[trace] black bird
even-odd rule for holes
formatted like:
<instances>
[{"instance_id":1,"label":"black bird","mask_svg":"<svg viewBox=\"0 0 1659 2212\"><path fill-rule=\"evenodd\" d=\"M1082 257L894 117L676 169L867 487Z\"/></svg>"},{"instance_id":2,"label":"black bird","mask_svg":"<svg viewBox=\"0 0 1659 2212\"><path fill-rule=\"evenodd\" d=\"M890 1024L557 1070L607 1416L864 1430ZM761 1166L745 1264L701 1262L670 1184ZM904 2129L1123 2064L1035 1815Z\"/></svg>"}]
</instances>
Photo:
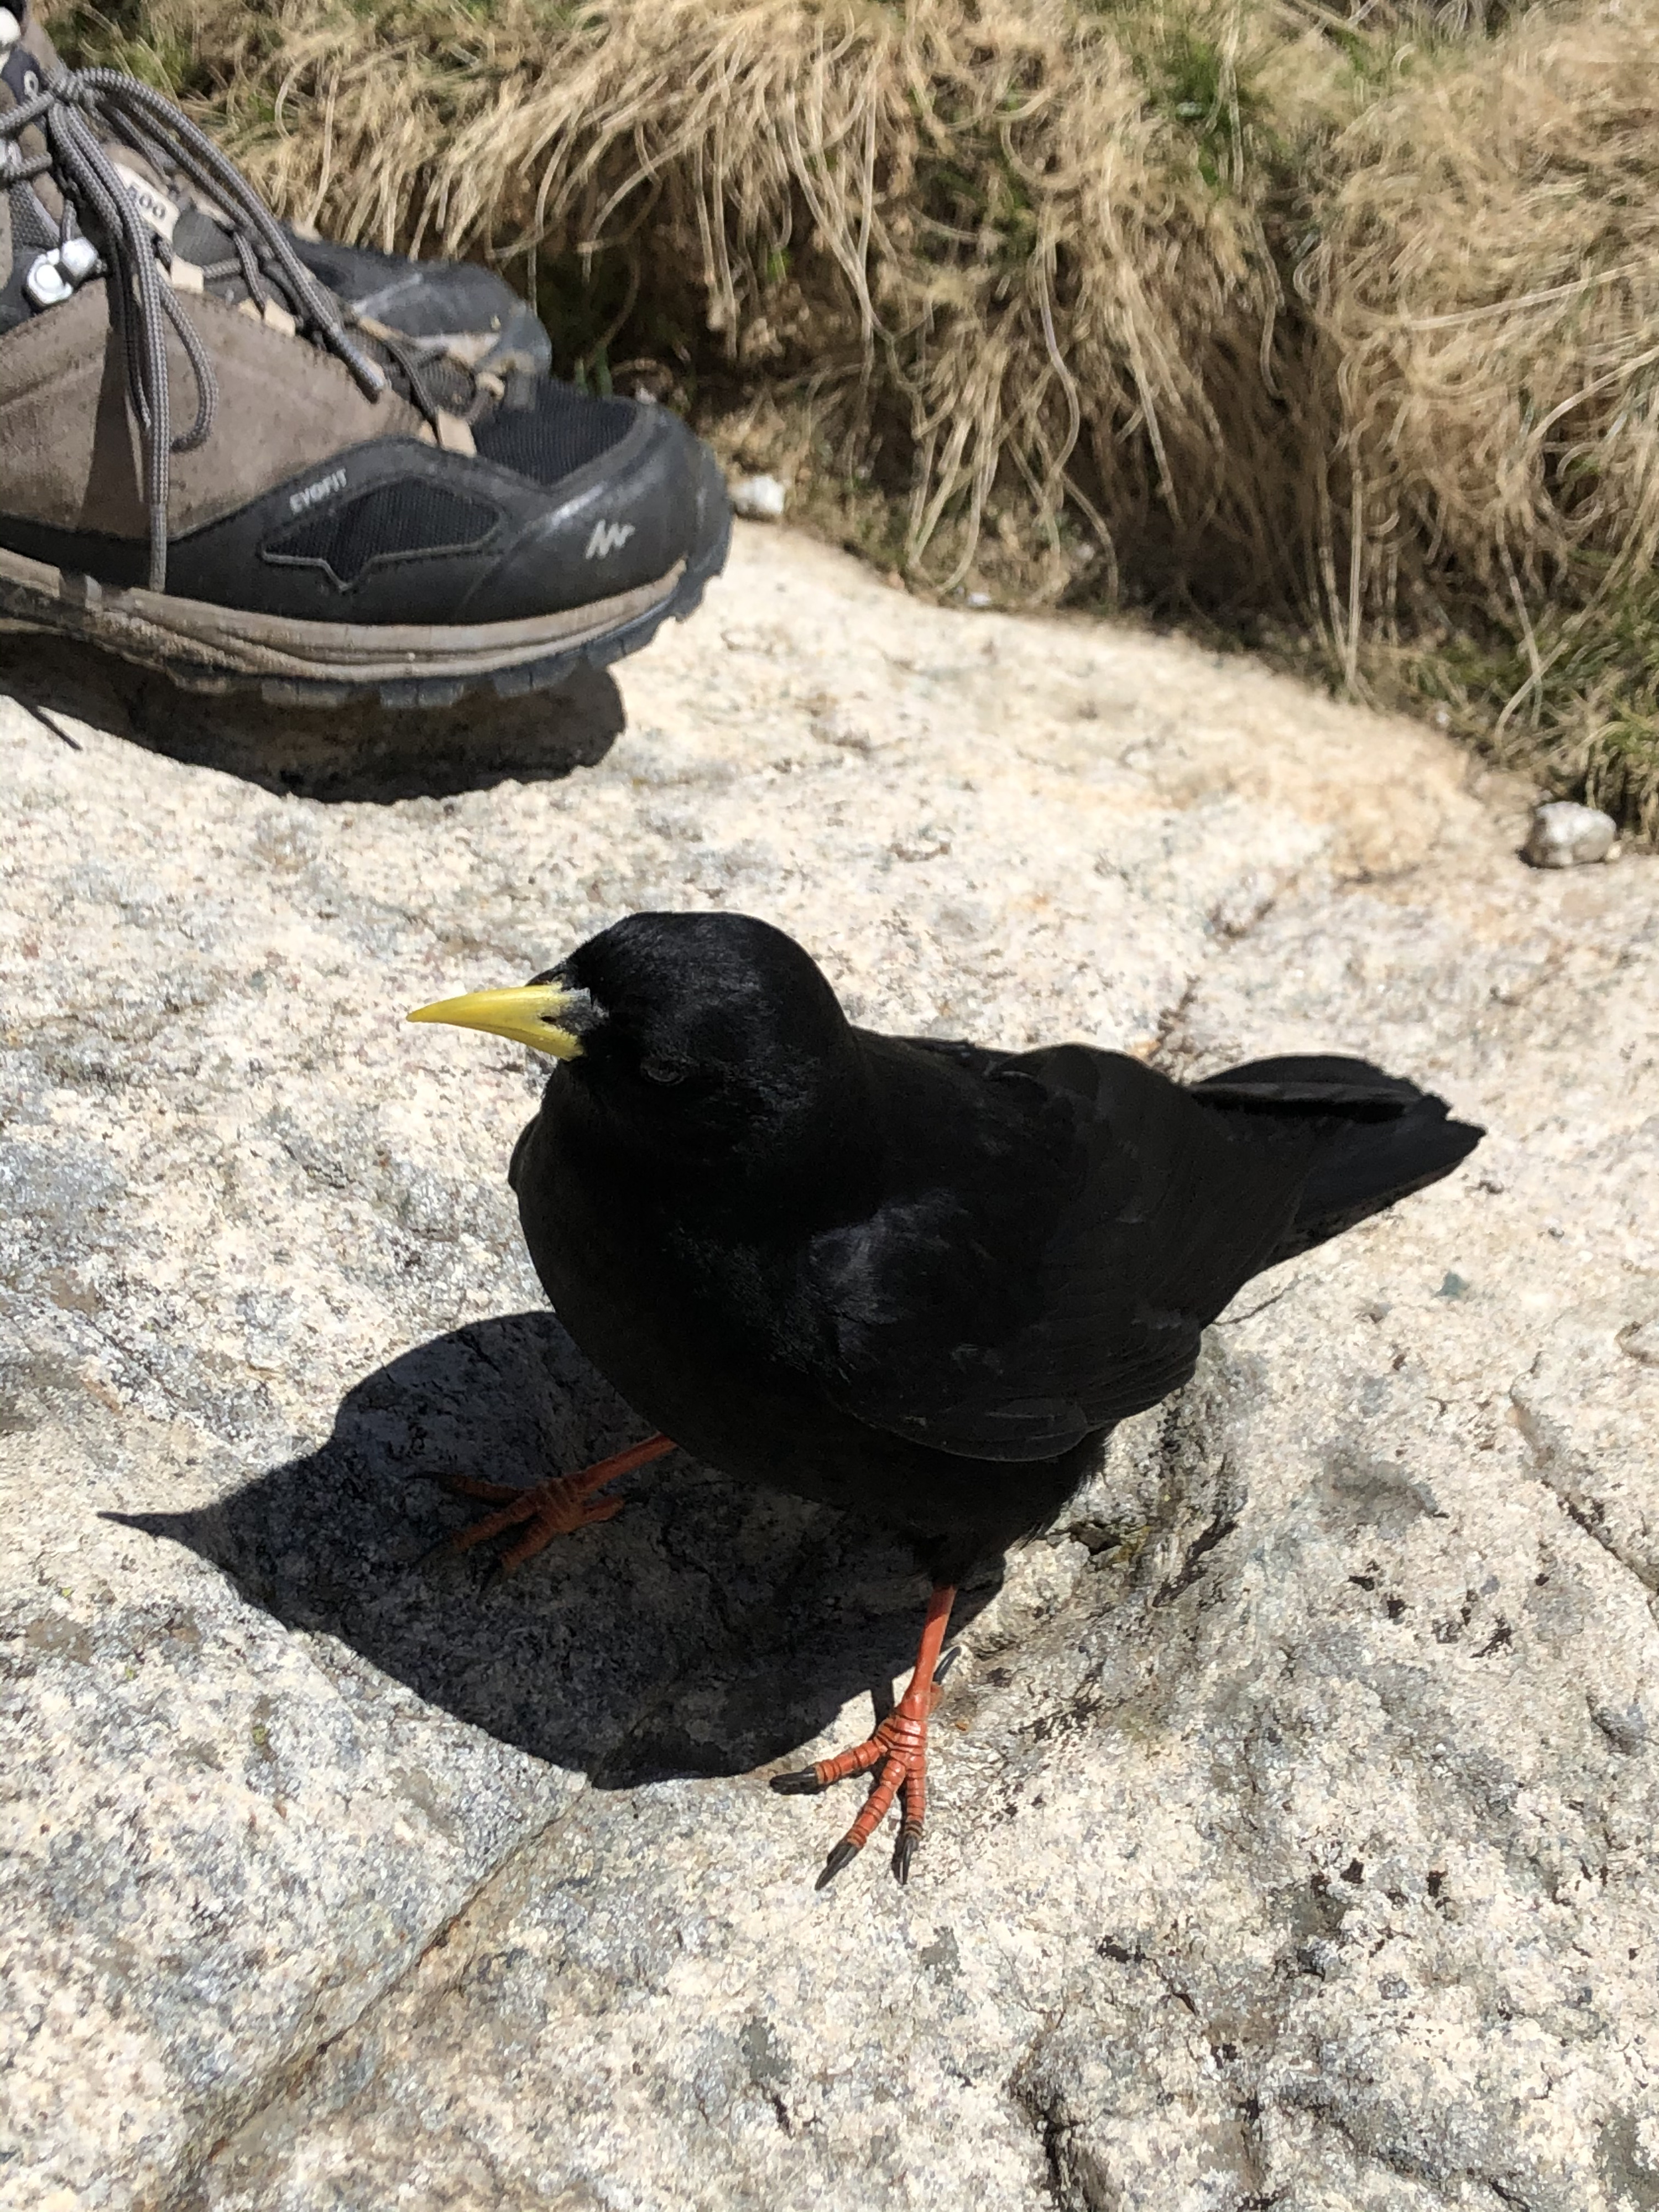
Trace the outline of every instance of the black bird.
<instances>
[{"instance_id":1,"label":"black bird","mask_svg":"<svg viewBox=\"0 0 1659 2212\"><path fill-rule=\"evenodd\" d=\"M865 1745L775 1784L806 1791L879 1765L876 1788L819 1877L825 1882L863 1846L902 1792L896 1869L902 1881L922 1831L928 1717L954 1589L971 1565L1048 1524L1079 1483L1106 1432L1191 1377L1202 1332L1249 1279L1446 1175L1483 1133L1449 1119L1444 1102L1359 1060L1328 1056L1263 1060L1185 1086L1126 1055L1078 1043L1014 1053L854 1028L809 954L772 926L736 914L640 913L616 924L527 985L447 1000L410 1017L493 1030L560 1060L508 1169L530 1252L559 1318L587 1358L660 1433L601 1466L525 1491L465 1484L503 1506L458 1539L461 1547L527 1522L502 1564L510 1569L557 1533L620 1510L594 1495L607 1480L677 1444L731 1476L843 1507L907 1534L935 1581L913 1677L901 1704Z\"/></svg>"}]
</instances>

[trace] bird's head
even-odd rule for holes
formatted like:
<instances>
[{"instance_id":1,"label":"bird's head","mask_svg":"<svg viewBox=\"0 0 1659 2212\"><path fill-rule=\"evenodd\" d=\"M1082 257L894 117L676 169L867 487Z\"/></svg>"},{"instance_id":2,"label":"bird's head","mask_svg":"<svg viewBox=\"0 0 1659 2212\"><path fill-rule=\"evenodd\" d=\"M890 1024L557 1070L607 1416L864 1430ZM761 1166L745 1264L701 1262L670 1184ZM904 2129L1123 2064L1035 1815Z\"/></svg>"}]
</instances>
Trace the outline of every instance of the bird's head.
<instances>
[{"instance_id":1,"label":"bird's head","mask_svg":"<svg viewBox=\"0 0 1659 2212\"><path fill-rule=\"evenodd\" d=\"M759 1174L823 1145L831 1123L843 1121L859 1073L853 1034L831 988L810 956L781 931L751 917L727 913L640 913L617 922L527 984L443 1001L415 1011L408 1018L476 1028L510 1038L558 1059L559 1106L614 1145L671 1166L722 1163Z\"/></svg>"}]
</instances>

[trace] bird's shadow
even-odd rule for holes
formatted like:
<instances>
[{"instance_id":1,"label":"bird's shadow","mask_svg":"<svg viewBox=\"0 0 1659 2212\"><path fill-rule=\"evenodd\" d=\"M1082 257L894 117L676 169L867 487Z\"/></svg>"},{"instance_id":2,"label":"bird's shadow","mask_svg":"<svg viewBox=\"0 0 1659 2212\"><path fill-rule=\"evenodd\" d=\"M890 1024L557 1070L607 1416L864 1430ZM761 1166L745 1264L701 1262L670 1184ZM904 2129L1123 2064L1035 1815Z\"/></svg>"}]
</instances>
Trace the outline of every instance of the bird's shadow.
<instances>
[{"instance_id":1,"label":"bird's shadow","mask_svg":"<svg viewBox=\"0 0 1659 2212\"><path fill-rule=\"evenodd\" d=\"M27 633L0 635L0 694L9 694L68 745L77 744L64 719L85 720L185 764L213 768L279 793L332 802L452 797L510 780L527 781L557 779L602 760L627 724L622 694L610 673L582 666L556 689L511 699L479 693L444 708L387 708L369 702L328 708L274 704L246 694L208 695L181 690L161 673L129 665L77 641Z\"/></svg>"},{"instance_id":2,"label":"bird's shadow","mask_svg":"<svg viewBox=\"0 0 1659 2212\"><path fill-rule=\"evenodd\" d=\"M491 1579L489 1547L422 1565L430 1547L486 1510L441 1486L446 1472L518 1483L581 1466L642 1436L644 1425L592 1371L550 1313L534 1311L480 1322L422 1344L368 1376L342 1399L328 1441L203 1510L109 1516L192 1549L286 1626L332 1635L432 1704L511 1744L614 1788L672 1774L732 1775L785 1757L823 1732L850 1698L866 1692L882 1711L914 1654L927 1588L907 1545L822 1506L734 1484L678 1454L644 1467L614 1486L625 1508L617 1518L559 1538L508 1580ZM954 1626L969 1621L996 1588L995 1578L961 1596Z\"/></svg>"}]
</instances>

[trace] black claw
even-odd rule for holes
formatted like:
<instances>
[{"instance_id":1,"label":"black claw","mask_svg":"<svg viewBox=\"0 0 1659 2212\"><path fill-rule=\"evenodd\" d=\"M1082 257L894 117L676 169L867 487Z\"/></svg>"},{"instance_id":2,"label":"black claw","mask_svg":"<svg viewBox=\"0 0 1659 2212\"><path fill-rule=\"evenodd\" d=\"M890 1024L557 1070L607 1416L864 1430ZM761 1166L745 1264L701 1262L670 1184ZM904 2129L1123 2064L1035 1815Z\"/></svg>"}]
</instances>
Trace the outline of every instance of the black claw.
<instances>
[{"instance_id":1,"label":"black claw","mask_svg":"<svg viewBox=\"0 0 1659 2212\"><path fill-rule=\"evenodd\" d=\"M818 1781L815 1767L805 1769L770 1778L769 1787L778 1794L815 1794L825 1786Z\"/></svg>"},{"instance_id":2,"label":"black claw","mask_svg":"<svg viewBox=\"0 0 1659 2212\"><path fill-rule=\"evenodd\" d=\"M815 1884L815 1890L822 1892L856 1856L861 1846L844 1838L832 1849Z\"/></svg>"},{"instance_id":3,"label":"black claw","mask_svg":"<svg viewBox=\"0 0 1659 2212\"><path fill-rule=\"evenodd\" d=\"M417 1557L412 1565L416 1571L421 1571L447 1557L453 1556L453 1535L446 1535Z\"/></svg>"},{"instance_id":4,"label":"black claw","mask_svg":"<svg viewBox=\"0 0 1659 2212\"><path fill-rule=\"evenodd\" d=\"M921 1833L906 1826L902 1828L894 1850L893 1872L901 1886L907 1886L915 1850L921 1840Z\"/></svg>"},{"instance_id":5,"label":"black claw","mask_svg":"<svg viewBox=\"0 0 1659 2212\"><path fill-rule=\"evenodd\" d=\"M942 1684L962 1655L963 1648L959 1644L952 1646L943 1654L935 1668L933 1679L936 1685Z\"/></svg>"}]
</instances>

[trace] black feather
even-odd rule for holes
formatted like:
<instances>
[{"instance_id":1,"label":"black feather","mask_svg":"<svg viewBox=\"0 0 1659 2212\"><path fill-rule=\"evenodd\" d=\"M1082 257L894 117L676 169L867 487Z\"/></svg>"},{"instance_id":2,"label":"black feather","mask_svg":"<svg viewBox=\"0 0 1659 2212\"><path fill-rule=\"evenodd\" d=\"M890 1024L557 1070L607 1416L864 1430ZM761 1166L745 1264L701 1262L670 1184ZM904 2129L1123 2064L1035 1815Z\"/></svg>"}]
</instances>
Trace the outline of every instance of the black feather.
<instances>
[{"instance_id":1,"label":"black feather","mask_svg":"<svg viewBox=\"0 0 1659 2212\"><path fill-rule=\"evenodd\" d=\"M1485 1133L1477 1126L1452 1121L1445 1101L1360 1060L1309 1056L1269 1060L1220 1073L1192 1087L1194 1097L1230 1115L1254 1115L1296 1131L1298 1139L1318 1129L1317 1145L1301 1189L1293 1222L1271 1255L1270 1265L1295 1256L1446 1176L1473 1152Z\"/></svg>"}]
</instances>

